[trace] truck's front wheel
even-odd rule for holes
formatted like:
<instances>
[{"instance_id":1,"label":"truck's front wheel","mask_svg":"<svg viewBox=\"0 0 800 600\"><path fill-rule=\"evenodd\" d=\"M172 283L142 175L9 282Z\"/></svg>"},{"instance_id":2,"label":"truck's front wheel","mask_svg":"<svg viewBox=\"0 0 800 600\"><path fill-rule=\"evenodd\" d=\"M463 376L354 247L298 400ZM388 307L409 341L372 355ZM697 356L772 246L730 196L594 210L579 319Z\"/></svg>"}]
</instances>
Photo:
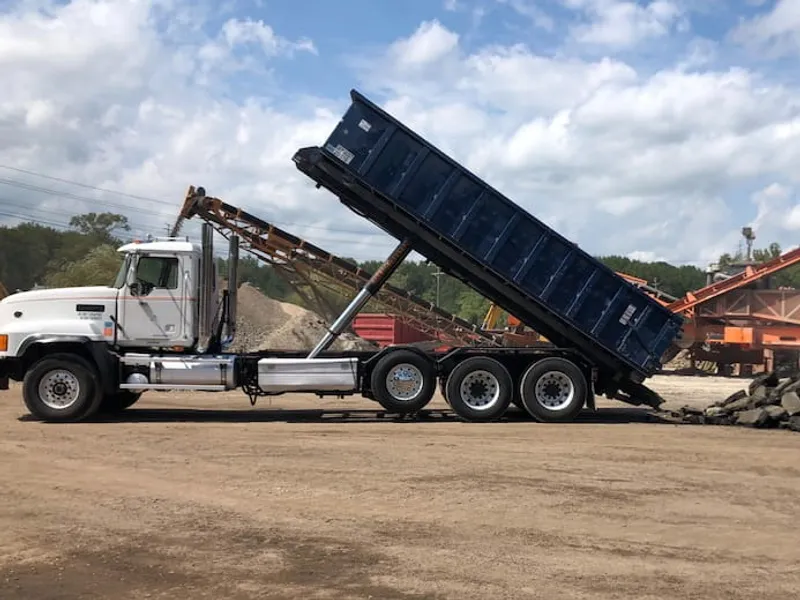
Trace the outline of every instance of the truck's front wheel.
<instances>
[{"instance_id":1,"label":"truck's front wheel","mask_svg":"<svg viewBox=\"0 0 800 600\"><path fill-rule=\"evenodd\" d=\"M92 415L98 408L102 399L102 394L95 371L89 362L78 356L62 354L43 357L26 372L23 383L23 398L26 406L34 417L47 421L75 421Z\"/></svg>"}]
</instances>

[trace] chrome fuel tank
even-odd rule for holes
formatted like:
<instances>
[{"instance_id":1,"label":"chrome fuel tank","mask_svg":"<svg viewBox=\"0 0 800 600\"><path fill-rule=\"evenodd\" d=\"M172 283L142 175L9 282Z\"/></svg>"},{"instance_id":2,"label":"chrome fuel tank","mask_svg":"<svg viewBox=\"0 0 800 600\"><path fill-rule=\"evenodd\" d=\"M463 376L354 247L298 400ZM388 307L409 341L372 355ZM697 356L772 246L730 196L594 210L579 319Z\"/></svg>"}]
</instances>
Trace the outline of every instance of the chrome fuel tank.
<instances>
[{"instance_id":1,"label":"chrome fuel tank","mask_svg":"<svg viewBox=\"0 0 800 600\"><path fill-rule=\"evenodd\" d=\"M230 390L236 388L235 356L173 356L127 355L120 358L124 369L121 389L192 389L216 391Z\"/></svg>"}]
</instances>

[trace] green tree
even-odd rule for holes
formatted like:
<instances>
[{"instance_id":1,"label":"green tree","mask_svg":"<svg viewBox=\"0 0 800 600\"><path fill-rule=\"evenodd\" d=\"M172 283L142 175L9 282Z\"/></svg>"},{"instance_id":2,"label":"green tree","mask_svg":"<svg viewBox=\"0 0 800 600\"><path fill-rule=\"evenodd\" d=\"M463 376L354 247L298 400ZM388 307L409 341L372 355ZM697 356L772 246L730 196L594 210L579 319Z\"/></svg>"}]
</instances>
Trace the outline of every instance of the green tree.
<instances>
[{"instance_id":1,"label":"green tree","mask_svg":"<svg viewBox=\"0 0 800 600\"><path fill-rule=\"evenodd\" d=\"M38 283L42 283L48 269L48 265L59 256L59 248L62 242L63 233L53 228L31 223L24 223L12 228L0 228L0 278L9 290L22 289L29 289Z\"/></svg>"},{"instance_id":2,"label":"green tree","mask_svg":"<svg viewBox=\"0 0 800 600\"><path fill-rule=\"evenodd\" d=\"M114 235L117 230L128 231L131 229L127 217L119 214L106 212L102 213L89 212L85 214L73 216L70 220L69 224L72 228L85 235L100 239L107 243L112 243L115 239Z\"/></svg>"},{"instance_id":3,"label":"green tree","mask_svg":"<svg viewBox=\"0 0 800 600\"><path fill-rule=\"evenodd\" d=\"M94 248L83 258L75 261L62 264L58 270L48 275L45 279L45 284L50 287L71 287L101 285L109 285L113 282L122 262L115 246L109 245L102 245Z\"/></svg>"},{"instance_id":4,"label":"green tree","mask_svg":"<svg viewBox=\"0 0 800 600\"><path fill-rule=\"evenodd\" d=\"M458 312L459 316L473 324L481 324L490 306L490 302L485 298L470 289L466 289L461 293L458 303Z\"/></svg>"},{"instance_id":5,"label":"green tree","mask_svg":"<svg viewBox=\"0 0 800 600\"><path fill-rule=\"evenodd\" d=\"M665 292L674 296L679 297L689 291L697 289L705 285L706 277L704 272L697 267L686 265L678 267L662 261L656 262L644 262L620 256L606 256L598 258L606 265L616 271L647 280L652 285Z\"/></svg>"},{"instance_id":6,"label":"green tree","mask_svg":"<svg viewBox=\"0 0 800 600\"><path fill-rule=\"evenodd\" d=\"M763 283L768 283L770 287L779 287L800 288L800 266L794 266L782 270L772 276L767 280L762 280ZM758 264L766 262L781 256L783 252L780 244L774 242L763 248L753 248L752 253L753 261ZM721 255L719 261L720 268L724 270L728 268L735 263L744 261L745 255L741 250L732 255L728 253Z\"/></svg>"}]
</instances>

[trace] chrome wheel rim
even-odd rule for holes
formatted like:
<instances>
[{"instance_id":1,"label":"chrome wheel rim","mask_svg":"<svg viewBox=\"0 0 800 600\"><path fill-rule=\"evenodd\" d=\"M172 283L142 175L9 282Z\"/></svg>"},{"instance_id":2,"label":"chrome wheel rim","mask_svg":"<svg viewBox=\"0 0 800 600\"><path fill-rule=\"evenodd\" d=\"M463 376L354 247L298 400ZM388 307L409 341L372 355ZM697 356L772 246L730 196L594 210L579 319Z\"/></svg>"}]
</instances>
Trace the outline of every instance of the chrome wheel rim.
<instances>
[{"instance_id":1,"label":"chrome wheel rim","mask_svg":"<svg viewBox=\"0 0 800 600\"><path fill-rule=\"evenodd\" d=\"M68 408L74 404L78 399L81 391L78 379L74 374L66 370L60 369L49 372L43 376L38 385L38 391L41 401L49 408L56 410L63 410Z\"/></svg>"},{"instance_id":2,"label":"chrome wheel rim","mask_svg":"<svg viewBox=\"0 0 800 600\"><path fill-rule=\"evenodd\" d=\"M424 378L420 369L414 365L407 363L401 363L391 368L385 379L386 389L393 399L405 402L413 400L422 393L424 385Z\"/></svg>"},{"instance_id":3,"label":"chrome wheel rim","mask_svg":"<svg viewBox=\"0 0 800 600\"><path fill-rule=\"evenodd\" d=\"M477 370L469 373L463 378L459 387L460 396L463 403L473 410L485 410L489 409L499 401L501 388L498 379L491 373L485 370Z\"/></svg>"},{"instance_id":4,"label":"chrome wheel rim","mask_svg":"<svg viewBox=\"0 0 800 600\"><path fill-rule=\"evenodd\" d=\"M534 391L534 395L538 404L544 408L550 410L560 410L567 406L573 401L575 394L575 387L570 377L560 371L550 371L543 374L536 383Z\"/></svg>"}]
</instances>

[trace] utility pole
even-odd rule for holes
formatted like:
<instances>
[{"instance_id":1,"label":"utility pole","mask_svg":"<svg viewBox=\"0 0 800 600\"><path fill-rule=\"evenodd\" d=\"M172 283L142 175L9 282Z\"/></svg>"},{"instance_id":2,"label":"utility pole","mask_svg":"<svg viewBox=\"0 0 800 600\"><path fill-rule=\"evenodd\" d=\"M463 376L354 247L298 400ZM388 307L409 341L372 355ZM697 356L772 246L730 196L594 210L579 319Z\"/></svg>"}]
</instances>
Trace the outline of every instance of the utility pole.
<instances>
[{"instance_id":1,"label":"utility pole","mask_svg":"<svg viewBox=\"0 0 800 600\"><path fill-rule=\"evenodd\" d=\"M436 305L439 306L440 304L440 278L444 273L437 265L437 270L433 274L436 278Z\"/></svg>"}]
</instances>

